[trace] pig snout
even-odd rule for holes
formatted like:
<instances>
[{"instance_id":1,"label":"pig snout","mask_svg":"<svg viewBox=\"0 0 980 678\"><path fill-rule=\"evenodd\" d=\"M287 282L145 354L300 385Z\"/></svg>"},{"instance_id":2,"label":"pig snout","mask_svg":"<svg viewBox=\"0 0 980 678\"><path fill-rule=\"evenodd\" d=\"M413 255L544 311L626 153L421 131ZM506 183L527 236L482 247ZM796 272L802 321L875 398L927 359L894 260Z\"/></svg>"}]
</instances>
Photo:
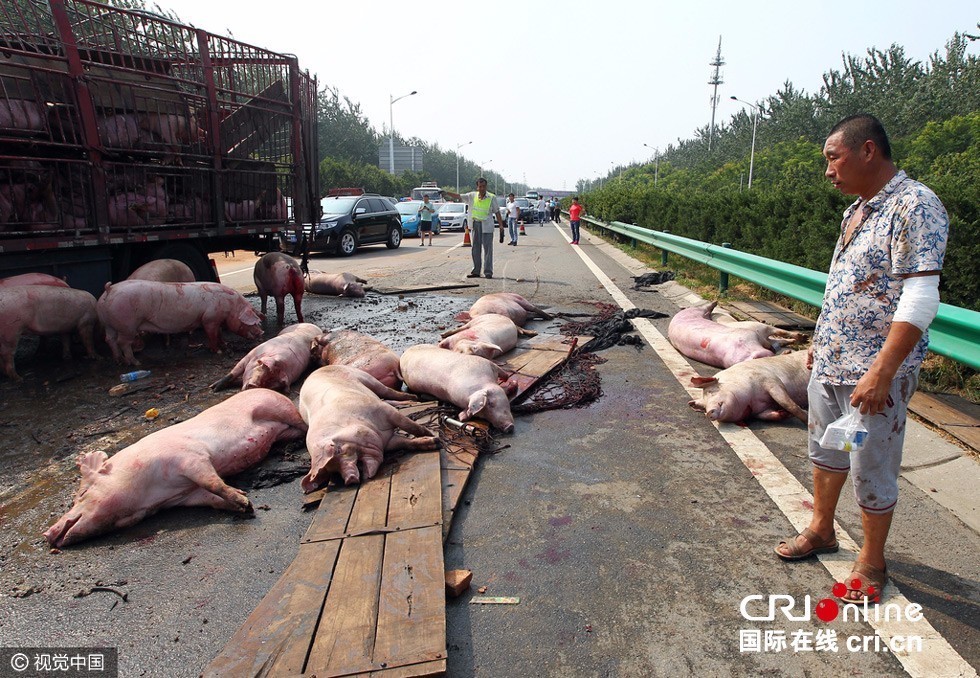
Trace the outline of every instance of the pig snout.
<instances>
[{"instance_id":1,"label":"pig snout","mask_svg":"<svg viewBox=\"0 0 980 678\"><path fill-rule=\"evenodd\" d=\"M70 544L74 540L69 540L72 530L81 519L81 512L77 509L73 509L63 516L53 525L48 530L44 532L44 536L52 547L57 548Z\"/></svg>"}]
</instances>

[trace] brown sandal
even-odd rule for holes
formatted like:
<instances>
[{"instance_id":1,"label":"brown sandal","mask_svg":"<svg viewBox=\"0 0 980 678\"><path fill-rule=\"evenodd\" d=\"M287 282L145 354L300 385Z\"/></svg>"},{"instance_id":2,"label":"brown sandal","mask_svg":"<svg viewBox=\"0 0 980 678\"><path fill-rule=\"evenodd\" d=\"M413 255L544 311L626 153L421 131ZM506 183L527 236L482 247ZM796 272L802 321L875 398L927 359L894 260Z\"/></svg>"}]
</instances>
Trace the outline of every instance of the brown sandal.
<instances>
[{"instance_id":1,"label":"brown sandal","mask_svg":"<svg viewBox=\"0 0 980 678\"><path fill-rule=\"evenodd\" d=\"M836 585L834 593L835 597L847 603L861 604L866 600L877 604L887 579L887 567L880 569L867 563L858 561L854 563L852 571L844 583ZM856 598L849 598L850 594L855 592L860 593L862 597ZM838 593L841 586L846 587L846 592L839 596Z\"/></svg>"},{"instance_id":2,"label":"brown sandal","mask_svg":"<svg viewBox=\"0 0 980 678\"><path fill-rule=\"evenodd\" d=\"M808 558L817 554L838 552L839 546L835 532L832 532L829 539L825 540L809 528L804 528L800 534L810 545L809 549L802 548L799 544L797 538L792 538L780 542L774 550L777 556L786 561L795 561ZM780 547L786 545L789 554L781 552Z\"/></svg>"}]
</instances>

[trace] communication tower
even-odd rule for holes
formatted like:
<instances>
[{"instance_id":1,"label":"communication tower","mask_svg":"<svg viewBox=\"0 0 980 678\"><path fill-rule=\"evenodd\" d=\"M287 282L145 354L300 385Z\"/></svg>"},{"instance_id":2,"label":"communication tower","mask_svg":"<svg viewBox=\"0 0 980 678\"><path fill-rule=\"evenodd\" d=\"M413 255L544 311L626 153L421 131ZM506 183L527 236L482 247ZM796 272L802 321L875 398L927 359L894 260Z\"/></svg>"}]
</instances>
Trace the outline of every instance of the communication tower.
<instances>
[{"instance_id":1,"label":"communication tower","mask_svg":"<svg viewBox=\"0 0 980 678\"><path fill-rule=\"evenodd\" d=\"M712 111L708 142L708 150L710 151L712 142L715 123L716 108L719 100L717 93L718 86L724 82L721 75L720 67L726 63L722 60L721 49L721 44L722 36L719 36L719 41L716 56L710 65L714 67L714 72L708 84L713 86L713 93L711 99L711 111Z\"/></svg>"}]
</instances>

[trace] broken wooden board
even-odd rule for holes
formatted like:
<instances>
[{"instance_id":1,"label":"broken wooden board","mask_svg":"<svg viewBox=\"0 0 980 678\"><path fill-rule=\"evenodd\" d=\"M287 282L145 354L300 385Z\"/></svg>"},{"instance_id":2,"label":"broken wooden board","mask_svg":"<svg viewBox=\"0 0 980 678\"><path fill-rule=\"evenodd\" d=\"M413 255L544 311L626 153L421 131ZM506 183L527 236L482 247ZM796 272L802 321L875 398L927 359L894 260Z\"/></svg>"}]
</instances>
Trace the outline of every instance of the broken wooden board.
<instances>
[{"instance_id":1,"label":"broken wooden board","mask_svg":"<svg viewBox=\"0 0 980 678\"><path fill-rule=\"evenodd\" d=\"M497 362L505 369L514 373L510 381L517 384L517 390L510 398L511 402L517 402L541 379L569 358L573 349L573 344L568 342L573 338L551 334L539 334L505 354L506 362ZM587 336L574 337L576 347L584 346L593 337Z\"/></svg>"},{"instance_id":2,"label":"broken wooden board","mask_svg":"<svg viewBox=\"0 0 980 678\"><path fill-rule=\"evenodd\" d=\"M741 301L739 302L724 302L723 308L732 311L733 315L741 319L755 320L782 329L800 331L812 331L815 327L815 321L803 316L772 302L764 301Z\"/></svg>"},{"instance_id":3,"label":"broken wooden board","mask_svg":"<svg viewBox=\"0 0 980 678\"><path fill-rule=\"evenodd\" d=\"M206 670L205 676L289 676L307 673L322 677L355 675L412 676L435 675L445 671L446 637L442 516L443 510L440 453L436 451L405 455L392 464L386 464L375 478L355 486L329 488L301 544L297 558Z\"/></svg>"},{"instance_id":4,"label":"broken wooden board","mask_svg":"<svg viewBox=\"0 0 980 678\"><path fill-rule=\"evenodd\" d=\"M958 403L956 398L939 394L932 394L921 392L916 392L911 399L909 406L910 410L933 425L939 428L976 451L980 451L980 422L969 410L976 411L977 406L965 401Z\"/></svg>"},{"instance_id":5,"label":"broken wooden board","mask_svg":"<svg viewBox=\"0 0 980 678\"><path fill-rule=\"evenodd\" d=\"M383 295L402 294L453 289L462 289L476 287L480 285L476 283L457 283L445 282L422 286L399 288L392 288L374 287L373 291Z\"/></svg>"}]
</instances>

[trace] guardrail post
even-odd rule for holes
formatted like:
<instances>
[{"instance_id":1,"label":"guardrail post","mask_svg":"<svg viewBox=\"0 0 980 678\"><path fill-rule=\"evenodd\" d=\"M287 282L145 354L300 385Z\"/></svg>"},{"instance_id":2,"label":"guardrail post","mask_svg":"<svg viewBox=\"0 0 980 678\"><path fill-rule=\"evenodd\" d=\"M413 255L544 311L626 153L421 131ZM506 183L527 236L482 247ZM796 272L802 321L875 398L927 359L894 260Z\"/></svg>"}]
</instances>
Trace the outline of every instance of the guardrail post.
<instances>
[{"instance_id":1,"label":"guardrail post","mask_svg":"<svg viewBox=\"0 0 980 678\"><path fill-rule=\"evenodd\" d=\"M727 294L727 291L729 283L729 276L727 272L721 271L720 273L719 286L719 290L722 295ZM730 249L732 247L731 243L725 242L722 243L722 247Z\"/></svg>"},{"instance_id":2,"label":"guardrail post","mask_svg":"<svg viewBox=\"0 0 980 678\"><path fill-rule=\"evenodd\" d=\"M666 266L668 262L668 251L665 249L661 249L661 265ZM665 229L664 228L663 233L669 233L669 230Z\"/></svg>"}]
</instances>

